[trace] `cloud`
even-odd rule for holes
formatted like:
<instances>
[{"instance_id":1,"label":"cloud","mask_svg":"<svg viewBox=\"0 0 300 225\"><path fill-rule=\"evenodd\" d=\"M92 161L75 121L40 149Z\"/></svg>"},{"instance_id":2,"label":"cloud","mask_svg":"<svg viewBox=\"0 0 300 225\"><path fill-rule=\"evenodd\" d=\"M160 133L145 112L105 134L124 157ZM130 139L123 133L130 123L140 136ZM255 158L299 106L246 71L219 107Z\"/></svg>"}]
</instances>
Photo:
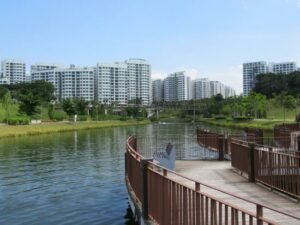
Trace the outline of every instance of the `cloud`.
<instances>
[{"instance_id":1,"label":"cloud","mask_svg":"<svg viewBox=\"0 0 300 225\"><path fill-rule=\"evenodd\" d=\"M297 8L299 8L300 10L300 0L297 0Z\"/></svg>"}]
</instances>

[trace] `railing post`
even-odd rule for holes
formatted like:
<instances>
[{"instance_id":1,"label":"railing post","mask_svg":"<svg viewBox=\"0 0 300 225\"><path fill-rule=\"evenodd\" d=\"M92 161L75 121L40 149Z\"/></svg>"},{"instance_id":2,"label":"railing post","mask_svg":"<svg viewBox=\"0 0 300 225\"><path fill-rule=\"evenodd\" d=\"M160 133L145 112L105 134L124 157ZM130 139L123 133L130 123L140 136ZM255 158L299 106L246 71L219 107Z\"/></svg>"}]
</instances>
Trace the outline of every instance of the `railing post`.
<instances>
[{"instance_id":1,"label":"railing post","mask_svg":"<svg viewBox=\"0 0 300 225\"><path fill-rule=\"evenodd\" d=\"M225 136L223 135L219 135L218 140L218 149L219 157L219 161L224 161L224 157L225 141Z\"/></svg>"},{"instance_id":2,"label":"railing post","mask_svg":"<svg viewBox=\"0 0 300 225\"><path fill-rule=\"evenodd\" d=\"M141 167L141 175L142 173L141 180L141 196L142 212L142 216L145 220L148 219L148 187L147 182L148 180L147 175L148 161L150 161L150 159L141 159L140 163Z\"/></svg>"},{"instance_id":3,"label":"railing post","mask_svg":"<svg viewBox=\"0 0 300 225\"><path fill-rule=\"evenodd\" d=\"M255 162L254 155L255 147L254 143L250 143L248 149L248 164L249 162L248 167L248 181L251 182L255 182L255 164L254 160Z\"/></svg>"},{"instance_id":4,"label":"railing post","mask_svg":"<svg viewBox=\"0 0 300 225\"><path fill-rule=\"evenodd\" d=\"M195 191L200 191L200 183L196 182L195 183Z\"/></svg>"},{"instance_id":5,"label":"railing post","mask_svg":"<svg viewBox=\"0 0 300 225\"><path fill-rule=\"evenodd\" d=\"M260 205L256 205L256 213L257 221L257 225L263 225L263 220L260 219L263 217L263 207Z\"/></svg>"}]
</instances>

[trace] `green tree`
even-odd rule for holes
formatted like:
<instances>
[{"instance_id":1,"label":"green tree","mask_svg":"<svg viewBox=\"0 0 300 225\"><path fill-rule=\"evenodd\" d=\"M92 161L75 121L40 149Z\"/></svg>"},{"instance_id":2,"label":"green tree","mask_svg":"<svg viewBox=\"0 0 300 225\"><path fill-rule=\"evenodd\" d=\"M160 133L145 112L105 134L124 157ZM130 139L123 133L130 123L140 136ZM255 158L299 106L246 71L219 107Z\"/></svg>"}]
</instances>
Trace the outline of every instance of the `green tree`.
<instances>
[{"instance_id":1,"label":"green tree","mask_svg":"<svg viewBox=\"0 0 300 225\"><path fill-rule=\"evenodd\" d=\"M287 94L287 92L283 92L279 95L275 96L275 101L283 108L284 118L284 122L285 120L286 114L286 110L292 110L296 108L297 104L297 103L296 99L292 96Z\"/></svg>"},{"instance_id":2,"label":"green tree","mask_svg":"<svg viewBox=\"0 0 300 225\"><path fill-rule=\"evenodd\" d=\"M31 92L30 92L26 94L20 94L18 95L18 99L20 102L19 112L22 113L24 113L29 116L32 116L40 113L40 110L38 106L40 106L40 99L39 99Z\"/></svg>"},{"instance_id":3,"label":"green tree","mask_svg":"<svg viewBox=\"0 0 300 225\"><path fill-rule=\"evenodd\" d=\"M5 115L6 121L7 123L7 119L10 117L10 113L11 107L13 103L11 95L9 91L7 91L4 95L2 99L2 105L5 111Z\"/></svg>"},{"instance_id":4,"label":"green tree","mask_svg":"<svg viewBox=\"0 0 300 225\"><path fill-rule=\"evenodd\" d=\"M87 114L88 106L88 102L83 99L84 98L79 98L81 99L75 99L74 101L76 109L76 112L80 115L85 115Z\"/></svg>"},{"instance_id":5,"label":"green tree","mask_svg":"<svg viewBox=\"0 0 300 225\"><path fill-rule=\"evenodd\" d=\"M74 102L71 98L67 98L63 100L62 105L63 110L67 113L68 116L71 116L76 114L77 113L76 108L76 106Z\"/></svg>"}]
</instances>

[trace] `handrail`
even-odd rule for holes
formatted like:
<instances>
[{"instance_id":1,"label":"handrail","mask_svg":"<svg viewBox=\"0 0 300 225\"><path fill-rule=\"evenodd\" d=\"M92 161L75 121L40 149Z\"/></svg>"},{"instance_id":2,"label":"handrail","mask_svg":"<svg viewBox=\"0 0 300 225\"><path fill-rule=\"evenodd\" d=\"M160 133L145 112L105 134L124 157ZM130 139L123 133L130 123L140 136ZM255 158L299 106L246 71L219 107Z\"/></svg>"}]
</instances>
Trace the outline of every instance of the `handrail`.
<instances>
[{"instance_id":1,"label":"handrail","mask_svg":"<svg viewBox=\"0 0 300 225\"><path fill-rule=\"evenodd\" d=\"M213 190L218 191L222 193L244 201L255 205L258 206L260 206L264 208L272 211L289 217L295 219L300 220L300 217L284 212L281 211L271 207L267 206L263 204L258 203L239 196L227 191L222 190L218 188L202 182L200 182L196 180L183 175L176 172L168 169L160 165L158 165L153 162L147 162L150 164L163 170L171 173L175 175L185 179L192 182L196 182L194 183L197 184L202 185ZM144 157L135 150L129 145L129 139L130 141L133 137L134 136L130 136L127 140L127 146L129 147L130 151L130 153L134 153L131 155L135 156L137 155L142 159L144 159ZM217 199L217 201L221 202L222 200ZM223 204L230 205L229 203L225 203ZM184 186L185 185L181 184L179 185L183 185ZM268 219L267 221L264 222L268 222ZM158 173L155 171L154 171L154 172ZM260 218L260 219L264 220L261 218ZM189 188L191 187L186 187Z\"/></svg>"}]
</instances>

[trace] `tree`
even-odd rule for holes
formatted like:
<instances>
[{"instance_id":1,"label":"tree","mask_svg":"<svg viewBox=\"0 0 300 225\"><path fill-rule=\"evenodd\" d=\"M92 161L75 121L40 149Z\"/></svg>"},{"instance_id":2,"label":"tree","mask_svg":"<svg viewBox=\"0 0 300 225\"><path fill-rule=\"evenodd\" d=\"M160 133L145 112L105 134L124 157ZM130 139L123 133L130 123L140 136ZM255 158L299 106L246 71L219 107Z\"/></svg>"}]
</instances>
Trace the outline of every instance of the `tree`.
<instances>
[{"instance_id":1,"label":"tree","mask_svg":"<svg viewBox=\"0 0 300 225\"><path fill-rule=\"evenodd\" d=\"M71 98L67 98L63 100L62 105L63 110L67 113L67 115L71 116L76 114L77 113L76 110L76 106L74 102Z\"/></svg>"},{"instance_id":2,"label":"tree","mask_svg":"<svg viewBox=\"0 0 300 225\"><path fill-rule=\"evenodd\" d=\"M13 103L10 92L9 91L5 93L2 99L2 105L5 111L5 115L6 121L10 116L10 110Z\"/></svg>"},{"instance_id":3,"label":"tree","mask_svg":"<svg viewBox=\"0 0 300 225\"><path fill-rule=\"evenodd\" d=\"M287 92L283 92L279 95L275 96L275 101L283 108L284 118L284 122L285 120L286 114L286 110L291 110L295 109L297 105L297 101L296 100L293 96L289 95L287 95Z\"/></svg>"},{"instance_id":4,"label":"tree","mask_svg":"<svg viewBox=\"0 0 300 225\"><path fill-rule=\"evenodd\" d=\"M40 113L40 109L38 107L40 104L40 100L31 92L30 92L26 94L19 94L18 98L20 102L19 112L24 113L29 116L32 116L36 114Z\"/></svg>"},{"instance_id":5,"label":"tree","mask_svg":"<svg viewBox=\"0 0 300 225\"><path fill-rule=\"evenodd\" d=\"M80 115L86 115L87 113L88 102L86 101L82 98L78 99L75 99L74 102L76 108L76 112Z\"/></svg>"}]
</instances>

